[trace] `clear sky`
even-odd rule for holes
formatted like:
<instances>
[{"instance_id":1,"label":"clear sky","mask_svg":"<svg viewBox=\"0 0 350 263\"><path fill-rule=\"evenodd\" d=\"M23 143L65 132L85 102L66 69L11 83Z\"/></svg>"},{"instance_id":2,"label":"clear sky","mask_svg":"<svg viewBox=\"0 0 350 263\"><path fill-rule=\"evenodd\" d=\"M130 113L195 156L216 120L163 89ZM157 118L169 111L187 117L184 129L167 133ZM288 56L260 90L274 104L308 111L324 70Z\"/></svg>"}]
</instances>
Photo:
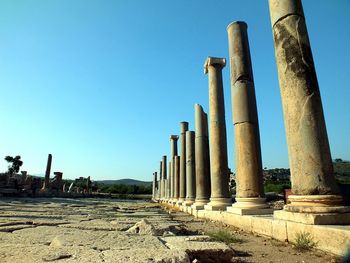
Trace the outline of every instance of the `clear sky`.
<instances>
[{"instance_id":1,"label":"clear sky","mask_svg":"<svg viewBox=\"0 0 350 263\"><path fill-rule=\"evenodd\" d=\"M267 0L179 0L175 1L165 0L50 0L1 0L0 5L0 116L1 123L0 150L0 171L7 170L7 163L2 159L7 155L21 155L24 162L23 169L32 174L44 174L48 152L54 155L52 171L62 171L65 179L81 176L91 176L93 180L131 178L151 181L153 171L158 170L161 156L170 154L169 134L179 134L180 121L188 121L194 130L194 103L200 103L208 112L208 81L203 72L203 65L207 56L228 57L228 44L226 28L231 21L240 20L247 22L255 82L262 147L263 167L288 167L288 159L279 89ZM303 0L304 9L322 97L330 144L333 158L350 159L350 66L350 0ZM229 165L234 171L233 136L229 71L228 66L223 70Z\"/></svg>"}]
</instances>

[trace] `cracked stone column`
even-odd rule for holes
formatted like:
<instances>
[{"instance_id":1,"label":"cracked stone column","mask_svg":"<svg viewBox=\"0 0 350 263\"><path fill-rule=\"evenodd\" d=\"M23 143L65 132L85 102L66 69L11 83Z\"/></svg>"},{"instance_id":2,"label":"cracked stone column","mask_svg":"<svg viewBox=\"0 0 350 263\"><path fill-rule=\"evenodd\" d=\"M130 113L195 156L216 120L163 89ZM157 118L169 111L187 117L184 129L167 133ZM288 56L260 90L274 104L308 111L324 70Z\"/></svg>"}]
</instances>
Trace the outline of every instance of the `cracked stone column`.
<instances>
[{"instance_id":1,"label":"cracked stone column","mask_svg":"<svg viewBox=\"0 0 350 263\"><path fill-rule=\"evenodd\" d=\"M171 165L172 167L172 163L170 160L168 163L168 172L167 187L167 201L169 202L171 198L171 179L172 181L171 177L172 177L171 171L172 173Z\"/></svg>"},{"instance_id":2,"label":"cracked stone column","mask_svg":"<svg viewBox=\"0 0 350 263\"><path fill-rule=\"evenodd\" d=\"M237 184L236 191L236 203L226 209L230 212L243 215L246 214L255 214L272 213L272 209L268 209L264 195L261 153L258 117L253 76L247 30L247 23L239 21L231 23L227 28L229 43L232 108L234 128L235 161L236 165L236 180Z\"/></svg>"},{"instance_id":3,"label":"cracked stone column","mask_svg":"<svg viewBox=\"0 0 350 263\"><path fill-rule=\"evenodd\" d=\"M46 169L44 183L42 189L42 190L46 191L44 190L49 190L50 175L52 160L52 155L50 154L48 154L47 166Z\"/></svg>"},{"instance_id":4,"label":"cracked stone column","mask_svg":"<svg viewBox=\"0 0 350 263\"><path fill-rule=\"evenodd\" d=\"M180 179L179 181L180 169L180 158L179 156L175 156L174 159L174 202L178 202L177 201L179 198L179 187Z\"/></svg>"},{"instance_id":5,"label":"cracked stone column","mask_svg":"<svg viewBox=\"0 0 350 263\"><path fill-rule=\"evenodd\" d=\"M180 123L180 175L179 188L180 186L179 193L179 199L177 203L179 205L180 205L185 201L186 195L186 135L185 135L188 130L188 122L185 122L185 121Z\"/></svg>"},{"instance_id":6,"label":"cracked stone column","mask_svg":"<svg viewBox=\"0 0 350 263\"><path fill-rule=\"evenodd\" d=\"M167 182L167 156L163 156L162 159L162 163L161 161L162 167L162 177L163 181L162 190L162 194L163 200L166 200L166 196L167 188L166 190Z\"/></svg>"},{"instance_id":7,"label":"cracked stone column","mask_svg":"<svg viewBox=\"0 0 350 263\"><path fill-rule=\"evenodd\" d=\"M157 172L154 172L153 175L153 181L152 190L152 194L153 200L156 200L157 197L156 194L157 178Z\"/></svg>"},{"instance_id":8,"label":"cracked stone column","mask_svg":"<svg viewBox=\"0 0 350 263\"><path fill-rule=\"evenodd\" d=\"M171 135L170 137L171 147L171 172L170 191L170 195L171 193L170 202L174 203L175 197L174 199L175 194L175 182L174 184L175 178L174 166L175 164L175 156L179 155L178 154L178 150L177 143L179 136L175 135Z\"/></svg>"},{"instance_id":9,"label":"cracked stone column","mask_svg":"<svg viewBox=\"0 0 350 263\"><path fill-rule=\"evenodd\" d=\"M342 206L343 200L335 179L323 111L320 93L302 5L301 0L269 0L269 4L278 73L283 107L291 175L292 189L293 195L289 196L290 204L285 206L284 211L277 212L274 217L302 222L312 218L312 224L335 224L350 223L350 214L341 214L349 212L349 207ZM334 213L322 217L315 213L325 213L328 212ZM307 211L313 213L306 215Z\"/></svg>"},{"instance_id":10,"label":"cracked stone column","mask_svg":"<svg viewBox=\"0 0 350 263\"><path fill-rule=\"evenodd\" d=\"M193 131L186 131L186 200L183 205L190 206L194 203L195 199L196 181L195 183L196 178L195 169L195 132Z\"/></svg>"},{"instance_id":11,"label":"cracked stone column","mask_svg":"<svg viewBox=\"0 0 350 263\"><path fill-rule=\"evenodd\" d=\"M196 192L195 203L191 207L196 210L204 209L204 205L206 205L211 200L209 200L211 192L210 185L210 165L209 148L208 131L208 127L207 114L203 110L201 105L195 103L195 158L196 180Z\"/></svg>"},{"instance_id":12,"label":"cracked stone column","mask_svg":"<svg viewBox=\"0 0 350 263\"><path fill-rule=\"evenodd\" d=\"M232 205L229 189L229 179L228 168L227 151L226 130L225 117L224 100L222 76L222 69L226 64L226 59L222 58L208 57L204 65L204 70L205 74L208 74L209 82L209 103L210 125L210 138L209 140L210 144L211 188L211 192L210 203L204 206L206 210L226 210L226 207Z\"/></svg>"}]
</instances>

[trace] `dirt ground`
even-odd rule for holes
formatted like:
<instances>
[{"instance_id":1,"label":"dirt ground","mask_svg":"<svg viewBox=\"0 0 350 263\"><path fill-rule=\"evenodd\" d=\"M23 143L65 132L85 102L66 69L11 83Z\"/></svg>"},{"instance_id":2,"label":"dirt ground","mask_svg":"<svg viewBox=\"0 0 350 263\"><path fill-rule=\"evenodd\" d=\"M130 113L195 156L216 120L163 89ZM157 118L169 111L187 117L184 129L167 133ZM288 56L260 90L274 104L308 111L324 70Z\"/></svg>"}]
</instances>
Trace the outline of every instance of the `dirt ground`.
<instances>
[{"instance_id":1,"label":"dirt ground","mask_svg":"<svg viewBox=\"0 0 350 263\"><path fill-rule=\"evenodd\" d=\"M336 263L341 262L341 257L315 249L308 251L299 251L293 248L292 244L286 242L282 242L266 237L264 237L245 232L232 226L222 224L218 222L206 221L202 219L197 219L182 212L172 212L171 215L173 220L185 224L188 230L204 234L207 234L223 230L230 232L234 237L242 241L229 245L234 250L236 254L234 262L259 263L261 262L274 263Z\"/></svg>"}]
</instances>

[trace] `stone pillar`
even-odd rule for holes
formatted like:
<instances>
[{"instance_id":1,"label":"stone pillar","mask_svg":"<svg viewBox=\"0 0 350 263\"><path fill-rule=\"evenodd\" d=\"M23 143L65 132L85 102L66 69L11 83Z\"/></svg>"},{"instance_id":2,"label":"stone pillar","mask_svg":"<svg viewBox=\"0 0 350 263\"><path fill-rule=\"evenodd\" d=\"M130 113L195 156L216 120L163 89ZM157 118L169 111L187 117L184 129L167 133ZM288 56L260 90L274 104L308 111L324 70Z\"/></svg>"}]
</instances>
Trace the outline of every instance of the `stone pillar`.
<instances>
[{"instance_id":1,"label":"stone pillar","mask_svg":"<svg viewBox=\"0 0 350 263\"><path fill-rule=\"evenodd\" d=\"M230 63L231 89L232 101L232 111L234 127L235 160L236 166L236 203L226 209L230 212L240 214L255 214L272 213L272 210L266 205L264 195L260 140L258 118L255 94L254 82L252 69L247 30L247 24L244 22L233 22L227 27L229 43Z\"/></svg>"},{"instance_id":2,"label":"stone pillar","mask_svg":"<svg viewBox=\"0 0 350 263\"><path fill-rule=\"evenodd\" d=\"M195 155L195 132L193 131L186 131L186 200L183 205L189 206L193 204L195 200L196 194L195 196L196 184Z\"/></svg>"},{"instance_id":3,"label":"stone pillar","mask_svg":"<svg viewBox=\"0 0 350 263\"><path fill-rule=\"evenodd\" d=\"M176 202L178 200L179 196L179 192L180 182L179 178L180 172L180 158L179 156L175 156L174 161L174 201Z\"/></svg>"},{"instance_id":4,"label":"stone pillar","mask_svg":"<svg viewBox=\"0 0 350 263\"><path fill-rule=\"evenodd\" d=\"M185 200L186 196L186 135L185 135L188 130L188 122L181 122L180 125L180 182L179 199L177 203L177 204L181 205Z\"/></svg>"},{"instance_id":5,"label":"stone pillar","mask_svg":"<svg viewBox=\"0 0 350 263\"><path fill-rule=\"evenodd\" d=\"M171 168L169 172L171 171L170 190L170 201L173 202L175 202L174 201L175 191L174 193L175 187L174 185L175 177L174 167L175 163L175 156L179 155L178 154L178 150L177 143L179 137L176 135L172 135L170 136L171 148Z\"/></svg>"},{"instance_id":6,"label":"stone pillar","mask_svg":"<svg viewBox=\"0 0 350 263\"><path fill-rule=\"evenodd\" d=\"M44 184L43 185L42 190L47 190L49 189L50 175L52 160L52 155L50 154L48 154L47 166L46 168Z\"/></svg>"},{"instance_id":7,"label":"stone pillar","mask_svg":"<svg viewBox=\"0 0 350 263\"><path fill-rule=\"evenodd\" d=\"M277 66L283 107L292 183L292 193L289 197L291 204L286 205L284 209L292 213L281 212L274 215L278 218L291 218L296 221L304 222L312 216L314 224L343 224L350 223L350 216L341 215L349 211L349 207L342 206L343 199L335 180L327 133L318 83L301 1L297 0L269 0L270 13L272 26ZM323 217L315 213L333 212ZM314 213L305 216L306 211Z\"/></svg>"},{"instance_id":8,"label":"stone pillar","mask_svg":"<svg viewBox=\"0 0 350 263\"><path fill-rule=\"evenodd\" d=\"M162 159L161 163L162 167L162 181L163 179L162 188L162 197L164 201L166 198L166 190L167 192L166 188L167 182L166 183L167 177L167 156L163 156Z\"/></svg>"},{"instance_id":9,"label":"stone pillar","mask_svg":"<svg viewBox=\"0 0 350 263\"><path fill-rule=\"evenodd\" d=\"M156 198L156 192L157 176L157 172L154 172L153 174L153 178L152 193L152 199L155 200Z\"/></svg>"},{"instance_id":10,"label":"stone pillar","mask_svg":"<svg viewBox=\"0 0 350 263\"><path fill-rule=\"evenodd\" d=\"M224 99L222 77L222 69L226 64L226 60L223 58L208 57L204 65L204 71L209 77L209 102L210 124L210 142L211 188L211 195L210 202L205 207L206 210L226 210L226 207L231 205L232 203L229 191L229 178L228 169L227 150L226 131L225 118Z\"/></svg>"},{"instance_id":11,"label":"stone pillar","mask_svg":"<svg viewBox=\"0 0 350 263\"><path fill-rule=\"evenodd\" d=\"M195 104L195 158L196 180L196 193L195 202L192 206L192 208L198 210L203 209L205 204L209 203L210 193L211 195L210 182L210 164L209 149L208 130L208 126L207 115L199 104Z\"/></svg>"},{"instance_id":12,"label":"stone pillar","mask_svg":"<svg viewBox=\"0 0 350 263\"><path fill-rule=\"evenodd\" d=\"M162 175L163 177L162 168L162 159L160 162L159 176L160 174L159 183L159 200L161 201L163 198L163 179Z\"/></svg>"},{"instance_id":13,"label":"stone pillar","mask_svg":"<svg viewBox=\"0 0 350 263\"><path fill-rule=\"evenodd\" d=\"M167 198L168 202L170 201L171 197L171 187L172 173L171 175L172 170L171 169L172 163L170 160L168 163L168 172L167 187Z\"/></svg>"}]
</instances>

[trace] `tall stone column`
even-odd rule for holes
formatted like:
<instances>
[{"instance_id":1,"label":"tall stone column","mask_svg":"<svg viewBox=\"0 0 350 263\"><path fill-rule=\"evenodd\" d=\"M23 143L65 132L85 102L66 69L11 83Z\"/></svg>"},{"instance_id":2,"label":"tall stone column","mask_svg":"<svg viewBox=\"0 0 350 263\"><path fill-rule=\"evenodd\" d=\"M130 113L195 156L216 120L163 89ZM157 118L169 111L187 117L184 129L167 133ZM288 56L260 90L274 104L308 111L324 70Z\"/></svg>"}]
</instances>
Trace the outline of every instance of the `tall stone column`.
<instances>
[{"instance_id":1,"label":"tall stone column","mask_svg":"<svg viewBox=\"0 0 350 263\"><path fill-rule=\"evenodd\" d=\"M52 162L52 155L50 154L48 154L47 166L46 168L44 184L43 185L42 190L48 190L49 188L50 178L50 174Z\"/></svg>"},{"instance_id":2,"label":"tall stone column","mask_svg":"<svg viewBox=\"0 0 350 263\"><path fill-rule=\"evenodd\" d=\"M162 177L163 181L162 190L162 195L164 201L166 198L166 193L167 189L166 191L167 179L167 156L163 156L162 159Z\"/></svg>"},{"instance_id":3,"label":"tall stone column","mask_svg":"<svg viewBox=\"0 0 350 263\"><path fill-rule=\"evenodd\" d=\"M167 198L168 202L170 201L171 197L171 186L172 174L172 170L171 165L172 167L172 163L170 160L168 163L168 172L167 187Z\"/></svg>"},{"instance_id":4,"label":"tall stone column","mask_svg":"<svg viewBox=\"0 0 350 263\"><path fill-rule=\"evenodd\" d=\"M320 93L303 10L301 0L269 0L270 13L272 26L277 66L283 107L291 175L292 189L293 195L289 196L290 204L285 206L285 211L293 212L293 220L303 222L312 216L314 224L333 224L350 223L350 216L340 215L349 211L349 207L341 206L343 200L334 177L333 168L323 111ZM290 218L291 214L280 211L275 216L279 218ZM331 212L336 214L321 217L315 213L322 213ZM305 211L314 213L305 216Z\"/></svg>"},{"instance_id":5,"label":"tall stone column","mask_svg":"<svg viewBox=\"0 0 350 263\"><path fill-rule=\"evenodd\" d=\"M195 200L196 194L195 196L196 184L195 155L195 132L193 131L186 131L186 200L183 205L189 206L193 204Z\"/></svg>"},{"instance_id":6,"label":"tall stone column","mask_svg":"<svg viewBox=\"0 0 350 263\"><path fill-rule=\"evenodd\" d=\"M208 130L208 126L207 115L199 104L195 104L195 158L196 180L196 193L195 202L192 206L192 208L197 210L204 209L204 205L210 202L209 201L210 196L211 192L210 185L210 164L209 149Z\"/></svg>"},{"instance_id":7,"label":"tall stone column","mask_svg":"<svg viewBox=\"0 0 350 263\"><path fill-rule=\"evenodd\" d=\"M157 197L156 194L157 178L157 172L154 172L153 175L153 179L152 192L152 196L153 200L156 200Z\"/></svg>"},{"instance_id":8,"label":"tall stone column","mask_svg":"<svg viewBox=\"0 0 350 263\"><path fill-rule=\"evenodd\" d=\"M175 195L174 191L175 187L174 186L175 174L174 170L175 160L175 156L179 155L178 154L178 150L177 143L179 137L176 135L172 135L170 136L171 148L171 172L170 191L170 196L171 194L170 201L172 202L174 201L174 197Z\"/></svg>"},{"instance_id":9,"label":"tall stone column","mask_svg":"<svg viewBox=\"0 0 350 263\"><path fill-rule=\"evenodd\" d=\"M224 100L222 76L222 69L226 64L226 60L223 58L208 57L204 65L204 71L209 77L209 102L210 124L210 142L211 188L211 195L210 202L205 207L206 210L226 210L226 207L231 205L232 203L229 191L229 179L228 168L227 151L226 130L225 117Z\"/></svg>"},{"instance_id":10,"label":"tall stone column","mask_svg":"<svg viewBox=\"0 0 350 263\"><path fill-rule=\"evenodd\" d=\"M178 199L179 198L180 182L179 178L180 174L180 158L179 156L175 156L174 161L174 201L176 202Z\"/></svg>"},{"instance_id":11,"label":"tall stone column","mask_svg":"<svg viewBox=\"0 0 350 263\"><path fill-rule=\"evenodd\" d=\"M185 201L186 195L186 135L185 135L188 130L188 122L181 122L180 125L180 182L179 199L177 203L179 205L180 205Z\"/></svg>"},{"instance_id":12,"label":"tall stone column","mask_svg":"<svg viewBox=\"0 0 350 263\"><path fill-rule=\"evenodd\" d=\"M160 162L159 176L160 174L159 183L159 200L161 201L163 198L163 175L162 170L163 166L162 163L162 159Z\"/></svg>"},{"instance_id":13,"label":"tall stone column","mask_svg":"<svg viewBox=\"0 0 350 263\"><path fill-rule=\"evenodd\" d=\"M232 101L232 111L234 127L235 160L236 166L236 203L226 209L230 212L240 214L255 214L272 213L272 210L266 205L264 196L262 166L260 141L258 117L253 76L247 30L247 24L244 22L233 22L227 27L229 43L230 63L231 89Z\"/></svg>"}]
</instances>

